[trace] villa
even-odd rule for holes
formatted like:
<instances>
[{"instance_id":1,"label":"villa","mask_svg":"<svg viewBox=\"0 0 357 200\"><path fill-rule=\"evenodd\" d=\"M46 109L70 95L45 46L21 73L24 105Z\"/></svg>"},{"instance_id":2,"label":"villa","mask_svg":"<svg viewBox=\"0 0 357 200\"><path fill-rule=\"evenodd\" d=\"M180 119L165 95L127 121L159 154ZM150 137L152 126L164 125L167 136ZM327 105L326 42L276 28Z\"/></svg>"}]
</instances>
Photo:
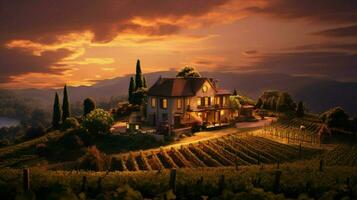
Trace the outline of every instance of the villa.
<instances>
[{"instance_id":1,"label":"villa","mask_svg":"<svg viewBox=\"0 0 357 200\"><path fill-rule=\"evenodd\" d=\"M166 124L176 128L191 125L195 123L209 127L218 126L229 123L232 117L232 111L230 108L229 103L230 91L219 89L215 80L208 78L162 78L160 77L148 91L147 118L148 123L153 126L159 126L163 124Z\"/></svg>"}]
</instances>

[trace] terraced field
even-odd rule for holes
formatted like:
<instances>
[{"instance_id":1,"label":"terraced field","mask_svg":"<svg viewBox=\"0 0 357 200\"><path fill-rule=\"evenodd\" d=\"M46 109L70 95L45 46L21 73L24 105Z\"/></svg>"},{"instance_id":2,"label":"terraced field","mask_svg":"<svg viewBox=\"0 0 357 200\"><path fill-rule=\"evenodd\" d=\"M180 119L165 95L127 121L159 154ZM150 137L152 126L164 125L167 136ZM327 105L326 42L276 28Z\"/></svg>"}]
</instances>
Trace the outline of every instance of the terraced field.
<instances>
[{"instance_id":1,"label":"terraced field","mask_svg":"<svg viewBox=\"0 0 357 200\"><path fill-rule=\"evenodd\" d=\"M262 137L249 135L230 135L219 138L205 141L194 144L184 145L180 147L168 149L162 148L160 150L152 151L146 151L134 152L117 156L116 162L113 164L112 168L116 170L125 171L152 170L157 170L173 168L186 168L209 167L216 167L242 165L267 164L271 163L292 161L303 158L309 158L320 151L317 149L306 148L295 145L288 145L279 143Z\"/></svg>"}]
</instances>

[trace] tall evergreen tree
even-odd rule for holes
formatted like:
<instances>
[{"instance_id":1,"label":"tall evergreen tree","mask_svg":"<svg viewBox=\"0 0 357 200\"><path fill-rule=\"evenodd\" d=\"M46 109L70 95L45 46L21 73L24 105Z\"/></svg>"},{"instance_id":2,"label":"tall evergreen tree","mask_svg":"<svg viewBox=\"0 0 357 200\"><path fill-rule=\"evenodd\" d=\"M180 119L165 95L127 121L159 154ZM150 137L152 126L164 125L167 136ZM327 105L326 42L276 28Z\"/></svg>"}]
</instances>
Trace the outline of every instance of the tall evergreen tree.
<instances>
[{"instance_id":1,"label":"tall evergreen tree","mask_svg":"<svg viewBox=\"0 0 357 200\"><path fill-rule=\"evenodd\" d=\"M147 78L143 77L143 87L146 88L147 88L147 84L146 79Z\"/></svg>"},{"instance_id":2,"label":"tall evergreen tree","mask_svg":"<svg viewBox=\"0 0 357 200\"><path fill-rule=\"evenodd\" d=\"M62 122L64 122L66 118L68 118L70 115L69 101L68 96L67 87L65 84L64 88L63 97L62 112L63 112L62 117Z\"/></svg>"},{"instance_id":3,"label":"tall evergreen tree","mask_svg":"<svg viewBox=\"0 0 357 200\"><path fill-rule=\"evenodd\" d=\"M56 91L55 96L53 108L53 112L52 123L53 128L58 128L61 120L61 109L59 99L57 92Z\"/></svg>"},{"instance_id":4,"label":"tall evergreen tree","mask_svg":"<svg viewBox=\"0 0 357 200\"><path fill-rule=\"evenodd\" d=\"M135 85L136 84L135 90L139 89L137 88L142 88L143 86L143 81L141 68L140 64L140 60L138 58L136 66Z\"/></svg>"},{"instance_id":5,"label":"tall evergreen tree","mask_svg":"<svg viewBox=\"0 0 357 200\"><path fill-rule=\"evenodd\" d=\"M238 94L236 89L234 89L233 94L235 96L239 95Z\"/></svg>"},{"instance_id":6,"label":"tall evergreen tree","mask_svg":"<svg viewBox=\"0 0 357 200\"><path fill-rule=\"evenodd\" d=\"M131 76L130 81L128 92L128 100L130 104L133 104L134 100L134 96L133 92L134 93L136 89L136 85L133 76L132 78Z\"/></svg>"}]
</instances>

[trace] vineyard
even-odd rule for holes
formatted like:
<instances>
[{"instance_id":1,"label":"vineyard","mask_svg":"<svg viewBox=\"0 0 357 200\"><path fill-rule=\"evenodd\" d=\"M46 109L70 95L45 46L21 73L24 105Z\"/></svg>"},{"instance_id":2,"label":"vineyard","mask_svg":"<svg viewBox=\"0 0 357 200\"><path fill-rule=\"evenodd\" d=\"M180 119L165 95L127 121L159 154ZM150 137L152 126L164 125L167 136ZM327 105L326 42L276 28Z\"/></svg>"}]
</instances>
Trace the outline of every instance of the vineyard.
<instances>
[{"instance_id":1,"label":"vineyard","mask_svg":"<svg viewBox=\"0 0 357 200\"><path fill-rule=\"evenodd\" d=\"M304 119L293 118L295 119L280 119L276 122L275 122L268 126L265 126L262 130L262 134L265 136L270 136L276 138L282 139L289 143L296 143L294 144L306 143L314 145L315 144L321 144L324 137L330 135L330 130L323 124L318 122L312 121L302 120Z\"/></svg>"},{"instance_id":2,"label":"vineyard","mask_svg":"<svg viewBox=\"0 0 357 200\"><path fill-rule=\"evenodd\" d=\"M338 165L353 166L357 166L357 145L340 144L337 147L330 151L326 153L325 152L324 159L325 160L327 165Z\"/></svg>"},{"instance_id":3,"label":"vineyard","mask_svg":"<svg viewBox=\"0 0 357 200\"><path fill-rule=\"evenodd\" d=\"M163 148L153 151L148 151L132 152L128 154L119 155L114 158L115 162L112 162L112 169L123 171L154 170L158 170L174 168L186 168L209 167L238 166L244 165L265 164L291 161L304 158L309 158L320 151L317 149L307 148L299 146L282 144L262 137L254 136L247 134L242 134L238 135L229 135L216 139L204 141L194 144L184 145L180 147L168 149Z\"/></svg>"}]
</instances>

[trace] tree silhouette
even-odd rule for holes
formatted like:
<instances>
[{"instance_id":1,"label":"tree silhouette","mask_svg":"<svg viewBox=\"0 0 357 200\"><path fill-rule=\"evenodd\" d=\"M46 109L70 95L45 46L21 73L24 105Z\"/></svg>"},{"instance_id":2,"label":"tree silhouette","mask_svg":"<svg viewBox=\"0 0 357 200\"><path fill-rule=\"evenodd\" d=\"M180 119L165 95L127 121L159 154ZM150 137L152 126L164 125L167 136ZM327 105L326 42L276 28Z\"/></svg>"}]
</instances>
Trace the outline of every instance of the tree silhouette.
<instances>
[{"instance_id":1,"label":"tree silhouette","mask_svg":"<svg viewBox=\"0 0 357 200\"><path fill-rule=\"evenodd\" d=\"M53 128L58 128L61 120L61 110L60 106L59 99L57 92L56 91L55 96L53 108L53 112L52 123Z\"/></svg>"},{"instance_id":2,"label":"tree silhouette","mask_svg":"<svg viewBox=\"0 0 357 200\"><path fill-rule=\"evenodd\" d=\"M147 82L145 77L143 77L143 87L146 88L147 88Z\"/></svg>"},{"instance_id":3,"label":"tree silhouette","mask_svg":"<svg viewBox=\"0 0 357 200\"><path fill-rule=\"evenodd\" d=\"M236 89L234 89L233 94L233 96L237 96L238 94Z\"/></svg>"},{"instance_id":4,"label":"tree silhouette","mask_svg":"<svg viewBox=\"0 0 357 200\"><path fill-rule=\"evenodd\" d=\"M128 99L129 103L130 103L132 104L134 100L134 95L132 94L136 91L135 87L136 89L136 85L133 76L132 78L131 76L130 81L128 92Z\"/></svg>"},{"instance_id":5,"label":"tree silhouette","mask_svg":"<svg viewBox=\"0 0 357 200\"><path fill-rule=\"evenodd\" d=\"M201 75L196 71L195 70L193 67L185 67L179 71L176 76L177 77L190 78L194 78L201 77Z\"/></svg>"},{"instance_id":6,"label":"tree silhouette","mask_svg":"<svg viewBox=\"0 0 357 200\"><path fill-rule=\"evenodd\" d=\"M63 97L62 112L63 112L62 117L62 122L64 122L66 118L68 118L70 115L69 101L67 89L67 87L65 84L64 88Z\"/></svg>"},{"instance_id":7,"label":"tree silhouette","mask_svg":"<svg viewBox=\"0 0 357 200\"><path fill-rule=\"evenodd\" d=\"M140 64L140 60L138 58L136 66L135 85L136 83L135 87L135 90L139 89L137 88L142 88L143 86L143 81L141 68Z\"/></svg>"},{"instance_id":8,"label":"tree silhouette","mask_svg":"<svg viewBox=\"0 0 357 200\"><path fill-rule=\"evenodd\" d=\"M296 112L296 116L299 117L303 117L305 113L304 111L304 107L303 102L300 101L298 104Z\"/></svg>"},{"instance_id":9,"label":"tree silhouette","mask_svg":"<svg viewBox=\"0 0 357 200\"><path fill-rule=\"evenodd\" d=\"M90 113L90 112L96 108L96 106L95 101L91 98L86 98L83 102L83 115L85 116Z\"/></svg>"}]
</instances>

